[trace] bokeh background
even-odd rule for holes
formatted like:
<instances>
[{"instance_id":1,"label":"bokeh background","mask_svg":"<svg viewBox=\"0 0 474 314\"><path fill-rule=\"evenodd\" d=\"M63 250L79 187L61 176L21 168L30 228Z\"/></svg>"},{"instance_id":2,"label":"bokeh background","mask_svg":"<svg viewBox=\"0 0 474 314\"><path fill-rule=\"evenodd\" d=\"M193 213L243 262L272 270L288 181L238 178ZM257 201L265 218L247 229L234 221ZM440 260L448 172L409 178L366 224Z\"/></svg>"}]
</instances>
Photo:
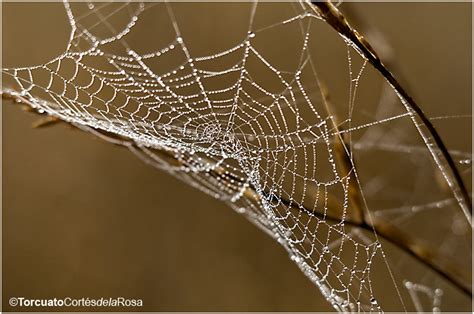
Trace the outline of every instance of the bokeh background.
<instances>
[{"instance_id":1,"label":"bokeh background","mask_svg":"<svg viewBox=\"0 0 474 314\"><path fill-rule=\"evenodd\" d=\"M63 125L38 130L30 127L38 116L24 112L17 106L5 102L2 106L3 118L3 307L9 312L8 299L13 296L41 298L56 297L121 297L143 299L144 305L139 311L328 311L332 309L316 288L289 259L286 252L272 239L223 204L164 173L159 172L144 164L125 149L111 145ZM429 116L450 115L471 115L471 3L348 3L340 6L369 39L381 36L390 44L393 62L391 67ZM3 67L25 66L43 63L62 52L70 31L62 3L2 3ZM439 120L435 123L450 148L471 152L471 118ZM453 309L465 309L469 299L442 300ZM221 21L232 20L234 11L228 10Z\"/></svg>"}]
</instances>

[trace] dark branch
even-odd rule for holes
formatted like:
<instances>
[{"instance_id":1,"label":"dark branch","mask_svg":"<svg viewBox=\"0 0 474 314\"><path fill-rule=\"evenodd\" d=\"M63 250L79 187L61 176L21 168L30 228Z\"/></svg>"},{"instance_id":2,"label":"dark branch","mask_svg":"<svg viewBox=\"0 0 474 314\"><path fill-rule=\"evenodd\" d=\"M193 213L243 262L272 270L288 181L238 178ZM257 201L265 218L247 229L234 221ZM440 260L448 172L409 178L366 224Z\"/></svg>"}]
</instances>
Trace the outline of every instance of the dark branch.
<instances>
[{"instance_id":1,"label":"dark branch","mask_svg":"<svg viewBox=\"0 0 474 314\"><path fill-rule=\"evenodd\" d=\"M313 6L325 21L335 30L353 43L355 47L372 65L393 87L396 92L404 99L411 110L413 110L426 127L446 161L454 177L455 182L459 188L464 205L472 217L472 201L466 187L456 166L443 141L431 122L424 113L420 106L414 100L401 85L382 62L368 42L352 27L341 13L337 9L334 5L329 2L312 2ZM468 217L470 224L472 220Z\"/></svg>"}]
</instances>

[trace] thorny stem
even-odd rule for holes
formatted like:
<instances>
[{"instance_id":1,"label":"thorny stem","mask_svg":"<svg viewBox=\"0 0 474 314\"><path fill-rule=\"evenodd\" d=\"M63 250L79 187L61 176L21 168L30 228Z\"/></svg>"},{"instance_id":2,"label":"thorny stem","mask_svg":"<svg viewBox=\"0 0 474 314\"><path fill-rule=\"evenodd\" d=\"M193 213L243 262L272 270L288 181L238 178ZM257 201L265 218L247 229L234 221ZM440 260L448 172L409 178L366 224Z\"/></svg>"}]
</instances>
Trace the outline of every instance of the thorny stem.
<instances>
[{"instance_id":1,"label":"thorny stem","mask_svg":"<svg viewBox=\"0 0 474 314\"><path fill-rule=\"evenodd\" d=\"M431 122L424 113L422 109L401 85L380 59L374 50L369 44L348 22L339 10L331 3L327 1L328 2L311 2L313 8L330 26L347 40L351 42L361 55L369 61L376 70L392 85L394 89L406 103L410 110L414 112L427 129L449 167L449 169L454 177L454 183L459 189L459 196L457 190L453 189L454 196L460 201L459 203L463 212L472 227L472 201L465 185L453 160L440 136ZM437 157L432 154L436 161ZM447 179L449 185L451 180Z\"/></svg>"}]
</instances>

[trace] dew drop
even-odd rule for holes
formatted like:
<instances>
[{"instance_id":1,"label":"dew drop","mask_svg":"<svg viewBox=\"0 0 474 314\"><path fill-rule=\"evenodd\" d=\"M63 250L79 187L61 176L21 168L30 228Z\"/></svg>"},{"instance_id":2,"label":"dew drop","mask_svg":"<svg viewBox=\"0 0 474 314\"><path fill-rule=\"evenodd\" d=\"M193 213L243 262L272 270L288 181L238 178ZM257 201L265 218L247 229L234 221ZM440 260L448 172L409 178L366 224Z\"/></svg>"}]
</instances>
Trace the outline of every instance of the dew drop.
<instances>
[{"instance_id":1,"label":"dew drop","mask_svg":"<svg viewBox=\"0 0 474 314\"><path fill-rule=\"evenodd\" d=\"M245 213L246 211L247 210L243 207L239 207L241 208L237 208L237 212L241 214Z\"/></svg>"},{"instance_id":2,"label":"dew drop","mask_svg":"<svg viewBox=\"0 0 474 314\"><path fill-rule=\"evenodd\" d=\"M470 165L472 161L469 159L463 159L465 160L460 160L459 163L465 165Z\"/></svg>"}]
</instances>

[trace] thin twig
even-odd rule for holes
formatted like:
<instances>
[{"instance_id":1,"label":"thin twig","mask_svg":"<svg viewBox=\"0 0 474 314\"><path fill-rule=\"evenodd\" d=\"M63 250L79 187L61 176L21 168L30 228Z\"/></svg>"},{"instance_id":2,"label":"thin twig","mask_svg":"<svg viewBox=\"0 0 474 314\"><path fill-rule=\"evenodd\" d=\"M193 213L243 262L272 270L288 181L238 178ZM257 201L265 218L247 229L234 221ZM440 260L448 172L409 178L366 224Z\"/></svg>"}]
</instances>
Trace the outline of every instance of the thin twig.
<instances>
[{"instance_id":1,"label":"thin twig","mask_svg":"<svg viewBox=\"0 0 474 314\"><path fill-rule=\"evenodd\" d=\"M421 108L407 92L382 62L375 51L365 39L349 23L339 10L330 1L324 2L312 2L312 8L336 31L352 44L355 49L365 58L369 61L372 65L388 82L406 103L410 109L422 122L432 137L448 165L449 169L454 177L454 183L459 189L459 195L455 188L452 191L455 197L460 200L459 204L468 221L472 226L472 201L466 187L456 166L444 143L436 130ZM437 157L432 154L436 161Z\"/></svg>"},{"instance_id":2,"label":"thin twig","mask_svg":"<svg viewBox=\"0 0 474 314\"><path fill-rule=\"evenodd\" d=\"M351 226L374 232L380 237L388 241L402 250L415 258L460 289L467 295L472 296L471 287L465 284L462 278L467 276L463 276L457 270L459 267L454 266L448 259L437 253L437 250L425 243L411 237L393 225L379 218L369 217L364 214L363 196L355 178L355 174L351 169L355 168L355 161L351 159L350 146L338 129L337 115L329 109L332 107L329 98L329 93L323 83L319 79L317 80L325 107L329 116L333 117L333 124L337 132L336 138L333 144L335 153L345 174L349 174L349 187L348 196L351 202L352 214L353 219L346 219L344 222ZM333 217L326 217L330 220L338 221Z\"/></svg>"}]
</instances>

